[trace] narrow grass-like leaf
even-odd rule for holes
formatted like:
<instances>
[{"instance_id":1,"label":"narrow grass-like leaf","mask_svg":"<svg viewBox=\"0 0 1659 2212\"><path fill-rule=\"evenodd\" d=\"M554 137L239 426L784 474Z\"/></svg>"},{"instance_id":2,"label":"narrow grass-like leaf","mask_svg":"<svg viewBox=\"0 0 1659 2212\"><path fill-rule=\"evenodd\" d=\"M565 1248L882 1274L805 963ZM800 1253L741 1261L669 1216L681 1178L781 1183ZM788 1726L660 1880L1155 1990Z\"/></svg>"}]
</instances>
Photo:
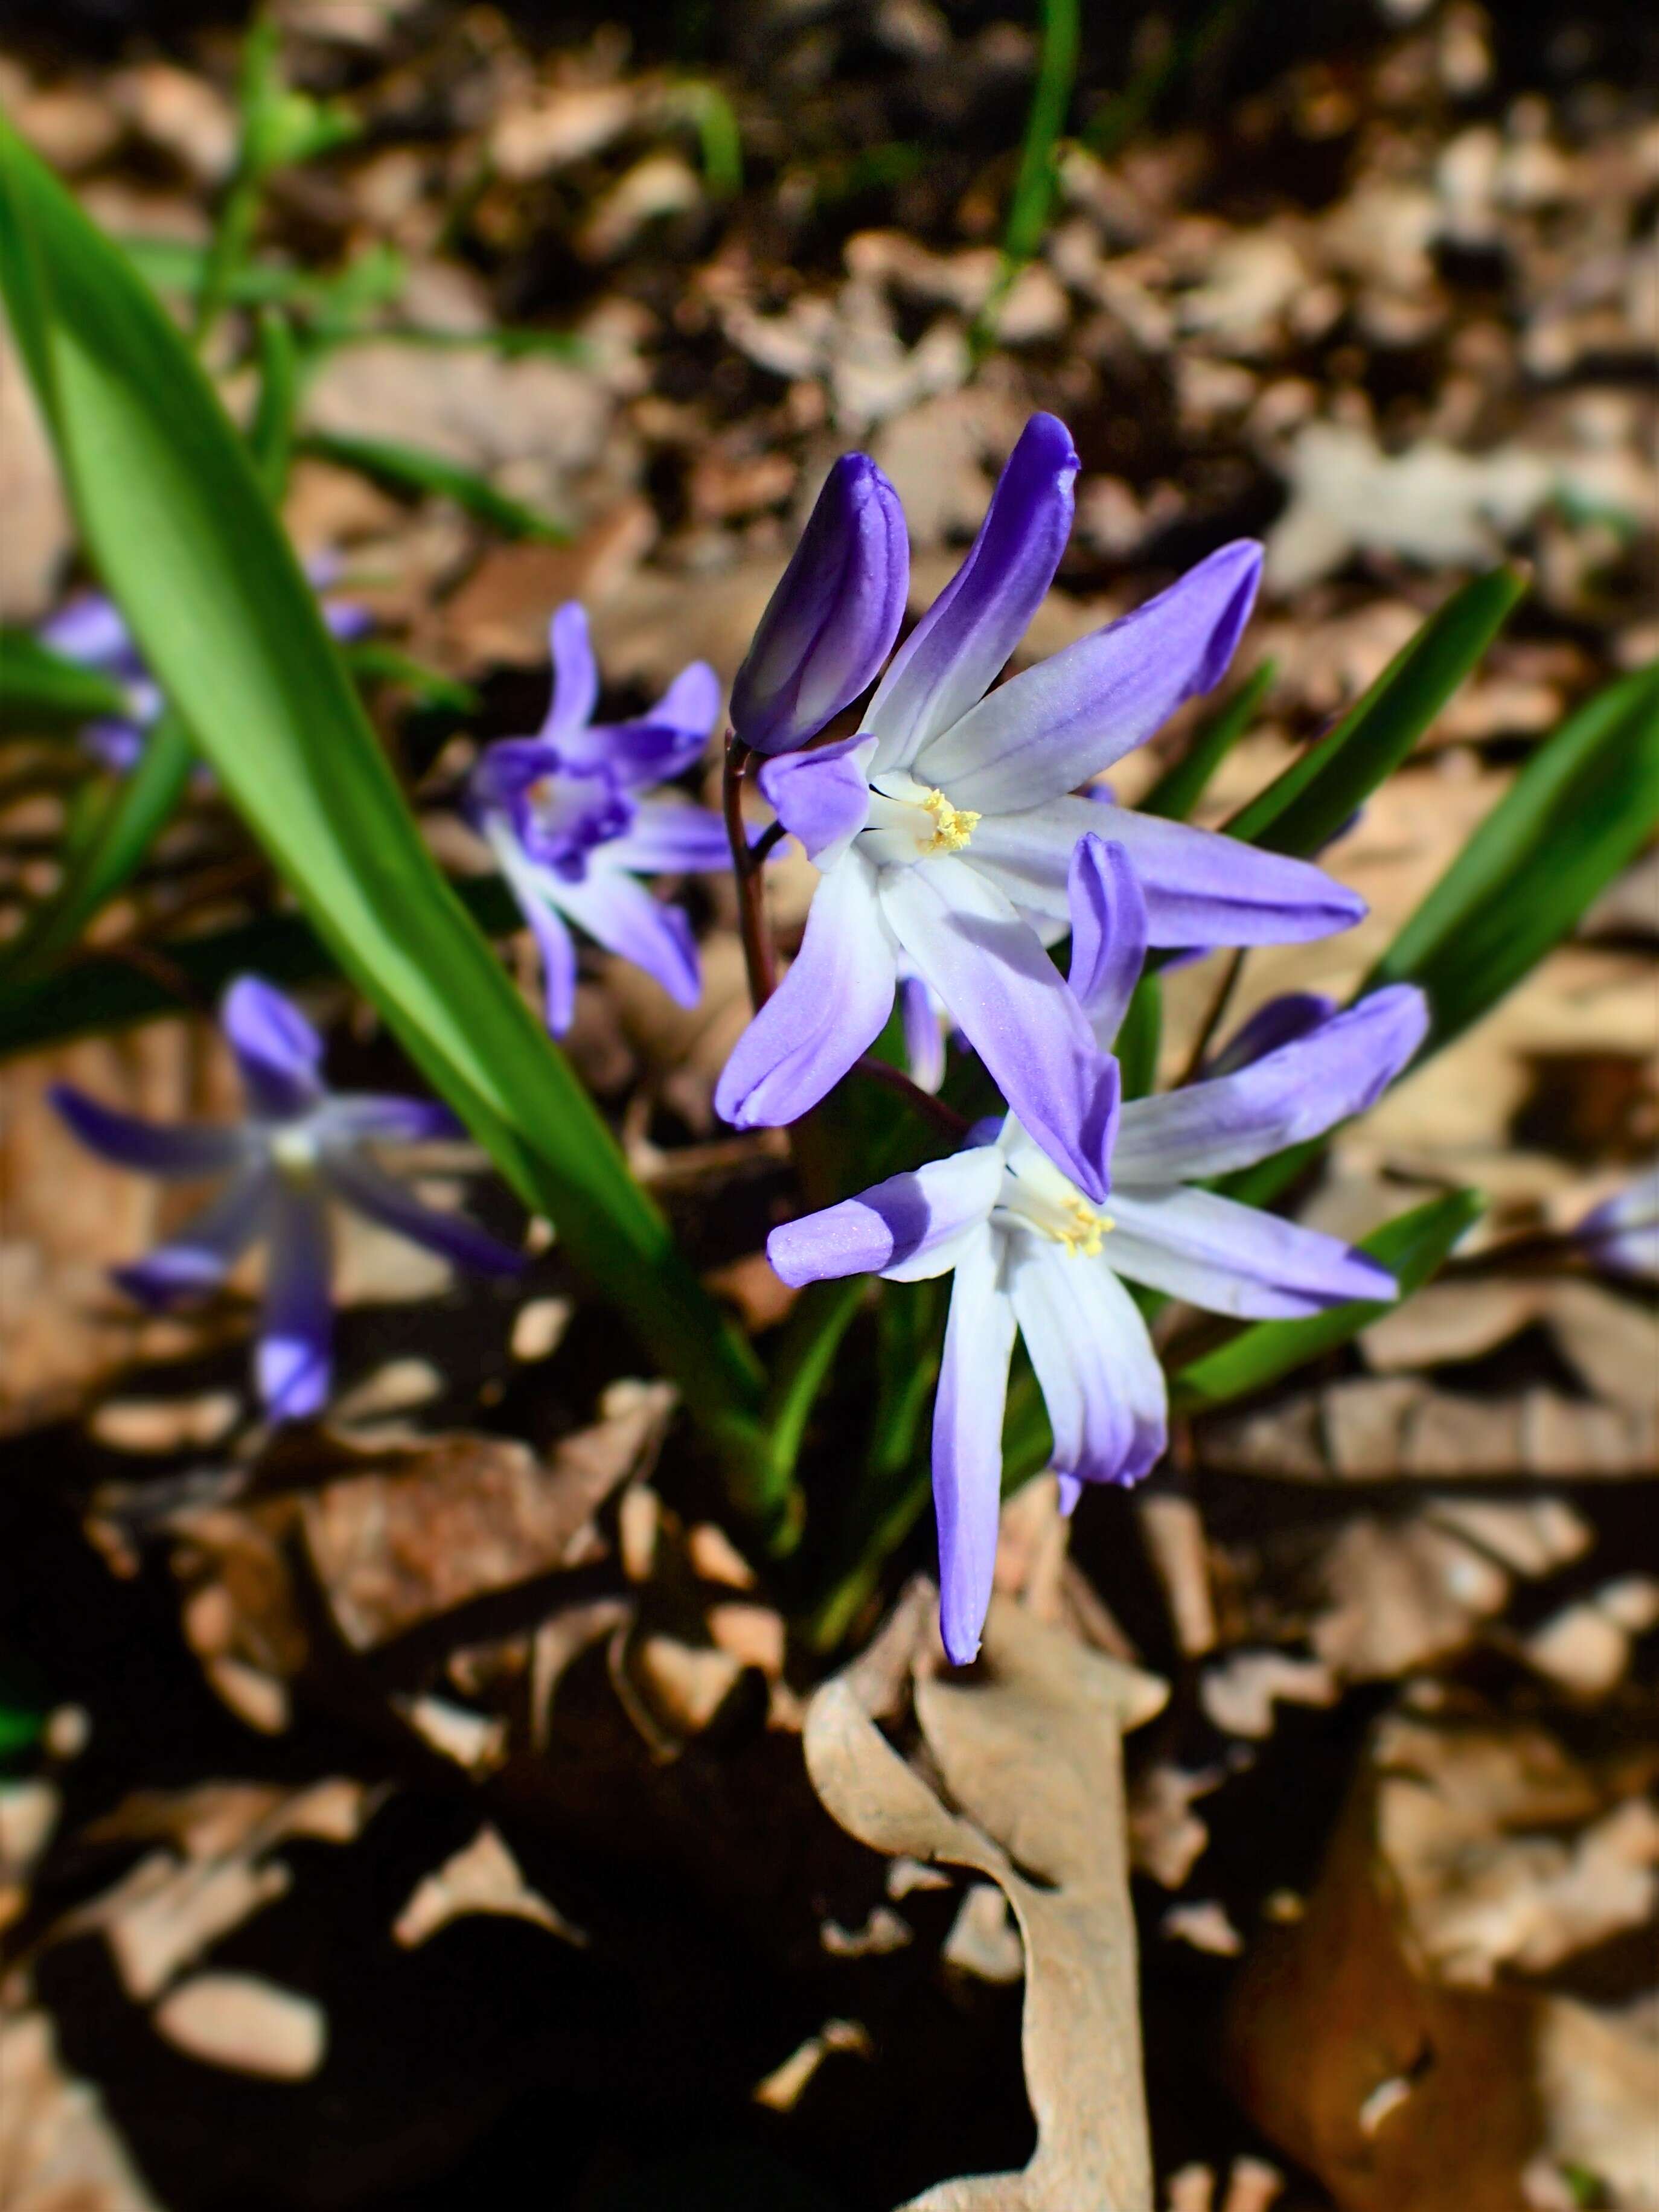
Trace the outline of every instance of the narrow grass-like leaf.
<instances>
[{"instance_id":1,"label":"narrow grass-like leaf","mask_svg":"<svg viewBox=\"0 0 1659 2212\"><path fill-rule=\"evenodd\" d=\"M298 362L292 327L286 316L275 308L265 308L259 315L258 325L258 396L248 441L262 480L273 503L279 504L285 491L292 454L298 380Z\"/></svg>"},{"instance_id":2,"label":"narrow grass-like leaf","mask_svg":"<svg viewBox=\"0 0 1659 2212\"><path fill-rule=\"evenodd\" d=\"M1389 1310L1397 1301L1354 1301L1305 1319L1253 1322L1224 1344L1185 1365L1171 1377L1171 1403L1177 1410L1193 1412L1226 1402L1262 1389L1310 1361L1337 1348ZM1358 1248L1395 1273L1401 1299L1427 1283L1484 1208L1485 1200L1478 1192L1466 1190L1435 1199L1394 1219L1362 1241Z\"/></svg>"},{"instance_id":3,"label":"narrow grass-like leaf","mask_svg":"<svg viewBox=\"0 0 1659 2212\"><path fill-rule=\"evenodd\" d=\"M1599 893L1640 850L1659 823L1659 665L1618 680L1579 709L1530 760L1385 952L1370 982L1416 981L1429 994L1432 1019L1428 1051L1451 1041L1516 984L1550 949L1567 935Z\"/></svg>"},{"instance_id":4,"label":"narrow grass-like leaf","mask_svg":"<svg viewBox=\"0 0 1659 2212\"><path fill-rule=\"evenodd\" d=\"M0 735L48 736L75 730L91 720L129 719L131 707L123 687L112 678L51 650L26 630L0 629Z\"/></svg>"},{"instance_id":5,"label":"narrow grass-like leaf","mask_svg":"<svg viewBox=\"0 0 1659 2212\"><path fill-rule=\"evenodd\" d=\"M497 491L483 477L428 451L392 441L312 431L301 441L303 451L360 472L404 495L442 496L507 534L559 544L569 542L568 527L525 503Z\"/></svg>"},{"instance_id":6,"label":"narrow grass-like leaf","mask_svg":"<svg viewBox=\"0 0 1659 2212\"><path fill-rule=\"evenodd\" d=\"M1179 821L1189 818L1200 796L1231 749L1248 729L1276 675L1277 665L1272 659L1263 661L1221 709L1200 726L1182 757L1161 775L1148 792L1137 802L1136 811Z\"/></svg>"},{"instance_id":7,"label":"narrow grass-like leaf","mask_svg":"<svg viewBox=\"0 0 1659 2212\"><path fill-rule=\"evenodd\" d=\"M154 297L10 126L0 125L0 287L58 452L86 542L158 680L344 971L374 1002L426 1076L468 1123L529 1205L552 1216L571 1257L629 1319L718 1446L739 1495L766 1462L754 1361L676 1249L665 1220L629 1173L604 1122L467 916L426 848L246 453L198 364Z\"/></svg>"},{"instance_id":8,"label":"narrow grass-like leaf","mask_svg":"<svg viewBox=\"0 0 1659 2212\"><path fill-rule=\"evenodd\" d=\"M981 352L994 340L1001 308L1021 269L1042 246L1057 179L1056 146L1065 125L1075 83L1080 33L1079 0L1040 0L1041 27L1037 70L1003 244L1001 263L996 282L975 324L971 341Z\"/></svg>"},{"instance_id":9,"label":"narrow grass-like leaf","mask_svg":"<svg viewBox=\"0 0 1659 2212\"><path fill-rule=\"evenodd\" d=\"M1526 587L1522 573L1506 567L1471 581L1422 626L1343 719L1225 824L1228 834L1267 849L1299 856L1313 854L1337 835L1376 787L1401 764L1483 654Z\"/></svg>"},{"instance_id":10,"label":"narrow grass-like leaf","mask_svg":"<svg viewBox=\"0 0 1659 2212\"><path fill-rule=\"evenodd\" d=\"M0 988L37 975L71 947L92 919L131 880L175 811L186 787L194 756L188 732L178 715L165 711L148 733L143 751L131 770L85 797L82 816L64 842L62 880L51 897L36 908L0 957Z\"/></svg>"},{"instance_id":11,"label":"narrow grass-like leaf","mask_svg":"<svg viewBox=\"0 0 1659 2212\"><path fill-rule=\"evenodd\" d=\"M1162 986L1156 972L1143 974L1131 998L1115 1048L1120 1064L1122 1095L1125 1099L1140 1098L1154 1089L1162 1031Z\"/></svg>"},{"instance_id":12,"label":"narrow grass-like leaf","mask_svg":"<svg viewBox=\"0 0 1659 2212\"><path fill-rule=\"evenodd\" d=\"M403 686L422 706L447 708L464 715L477 712L480 696L475 688L380 641L368 639L347 643L343 649L347 665L359 680L386 681Z\"/></svg>"}]
</instances>

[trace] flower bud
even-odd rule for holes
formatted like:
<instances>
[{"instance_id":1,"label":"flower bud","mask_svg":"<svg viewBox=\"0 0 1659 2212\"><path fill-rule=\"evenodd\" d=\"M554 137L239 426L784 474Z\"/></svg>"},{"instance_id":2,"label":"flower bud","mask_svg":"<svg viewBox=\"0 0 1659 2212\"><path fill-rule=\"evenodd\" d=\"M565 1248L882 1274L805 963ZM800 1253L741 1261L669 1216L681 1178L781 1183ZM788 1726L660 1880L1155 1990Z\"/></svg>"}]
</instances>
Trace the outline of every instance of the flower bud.
<instances>
[{"instance_id":1,"label":"flower bud","mask_svg":"<svg viewBox=\"0 0 1659 2212\"><path fill-rule=\"evenodd\" d=\"M902 511L897 495L882 471L866 454L842 455L830 472L799 544L761 620L733 687L732 709L735 735L752 750L770 754L796 750L822 729L872 683L891 648L904 611L908 584L908 549Z\"/></svg>"}]
</instances>

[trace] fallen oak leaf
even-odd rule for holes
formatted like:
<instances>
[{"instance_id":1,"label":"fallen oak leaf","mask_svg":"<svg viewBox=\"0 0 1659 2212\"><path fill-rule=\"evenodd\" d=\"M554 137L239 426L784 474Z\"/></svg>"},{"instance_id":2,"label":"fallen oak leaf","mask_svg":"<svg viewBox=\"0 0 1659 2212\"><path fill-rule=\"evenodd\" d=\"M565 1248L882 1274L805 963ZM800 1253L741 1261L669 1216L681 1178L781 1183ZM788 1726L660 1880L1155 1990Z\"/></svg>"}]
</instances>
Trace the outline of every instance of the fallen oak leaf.
<instances>
[{"instance_id":1,"label":"fallen oak leaf","mask_svg":"<svg viewBox=\"0 0 1659 2212\"><path fill-rule=\"evenodd\" d=\"M966 1866L991 1878L1009 1898L1024 1944L1027 1982L1023 2038L1028 2093L1039 2133L1036 2154L1023 2172L948 2180L912 2201L912 2212L1152 2212L1152 2178L1143 2095L1134 1927L1127 1887L1127 1842L1120 1736L1162 1708L1165 1686L1040 1623L1008 1598L995 1596L986 1626L982 1679L966 1685L919 1676L915 1707L931 1753L963 1814L956 1813L882 1735L846 1674L823 1686L809 1705L804 1736L807 1770L822 1802L848 1832L887 1856Z\"/></svg>"},{"instance_id":2,"label":"fallen oak leaf","mask_svg":"<svg viewBox=\"0 0 1659 2212\"><path fill-rule=\"evenodd\" d=\"M544 1897L527 1884L508 1846L495 1826L486 1823L471 1842L418 1883L392 1926L398 1944L408 1949L425 1942L453 1918L470 1914L488 1913L526 1919L578 1946L586 1944L587 1936L564 1918Z\"/></svg>"}]
</instances>

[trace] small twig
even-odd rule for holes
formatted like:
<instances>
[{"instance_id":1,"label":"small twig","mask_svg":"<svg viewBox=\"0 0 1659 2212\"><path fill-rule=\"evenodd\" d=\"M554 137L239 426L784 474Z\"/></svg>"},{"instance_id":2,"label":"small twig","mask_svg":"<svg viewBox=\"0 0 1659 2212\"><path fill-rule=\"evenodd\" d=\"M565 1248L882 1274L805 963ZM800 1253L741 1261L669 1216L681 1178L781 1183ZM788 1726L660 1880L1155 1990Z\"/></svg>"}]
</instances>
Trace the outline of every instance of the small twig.
<instances>
[{"instance_id":1,"label":"small twig","mask_svg":"<svg viewBox=\"0 0 1659 2212\"><path fill-rule=\"evenodd\" d=\"M1184 1070L1176 1087L1182 1087L1194 1082L1198 1077L1236 991L1243 969L1247 948L1241 948L1234 952L1204 1023Z\"/></svg>"},{"instance_id":2,"label":"small twig","mask_svg":"<svg viewBox=\"0 0 1659 2212\"><path fill-rule=\"evenodd\" d=\"M741 805L742 785L750 753L734 734L728 734L723 773L722 805L738 892L740 929L751 1002L757 1013L775 988L775 969L773 950L765 917L761 854L748 842Z\"/></svg>"},{"instance_id":3,"label":"small twig","mask_svg":"<svg viewBox=\"0 0 1659 2212\"><path fill-rule=\"evenodd\" d=\"M854 1072L880 1083L906 1099L911 1105L960 1142L973 1124L945 1101L927 1091L890 1063L867 1054L854 1062Z\"/></svg>"}]
</instances>

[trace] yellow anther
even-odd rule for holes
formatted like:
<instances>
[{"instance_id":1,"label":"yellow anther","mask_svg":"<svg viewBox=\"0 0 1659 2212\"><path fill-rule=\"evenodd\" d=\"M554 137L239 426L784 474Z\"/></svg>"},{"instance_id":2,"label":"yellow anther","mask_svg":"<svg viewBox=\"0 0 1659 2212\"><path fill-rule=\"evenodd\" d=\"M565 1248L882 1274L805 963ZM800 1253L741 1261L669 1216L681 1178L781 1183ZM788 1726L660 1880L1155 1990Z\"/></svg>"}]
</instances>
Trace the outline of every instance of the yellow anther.
<instances>
[{"instance_id":1,"label":"yellow anther","mask_svg":"<svg viewBox=\"0 0 1659 2212\"><path fill-rule=\"evenodd\" d=\"M1073 1255L1091 1258L1098 1255L1105 1236L1115 1227L1115 1222L1111 1216L1098 1212L1079 1199L1068 1201L1066 1209L1072 1224L1057 1231L1058 1238Z\"/></svg>"},{"instance_id":2,"label":"yellow anther","mask_svg":"<svg viewBox=\"0 0 1659 2212\"><path fill-rule=\"evenodd\" d=\"M981 817L980 811L954 807L939 789L932 787L926 791L921 802L935 823L934 835L922 849L924 856L958 851L967 847Z\"/></svg>"}]
</instances>

